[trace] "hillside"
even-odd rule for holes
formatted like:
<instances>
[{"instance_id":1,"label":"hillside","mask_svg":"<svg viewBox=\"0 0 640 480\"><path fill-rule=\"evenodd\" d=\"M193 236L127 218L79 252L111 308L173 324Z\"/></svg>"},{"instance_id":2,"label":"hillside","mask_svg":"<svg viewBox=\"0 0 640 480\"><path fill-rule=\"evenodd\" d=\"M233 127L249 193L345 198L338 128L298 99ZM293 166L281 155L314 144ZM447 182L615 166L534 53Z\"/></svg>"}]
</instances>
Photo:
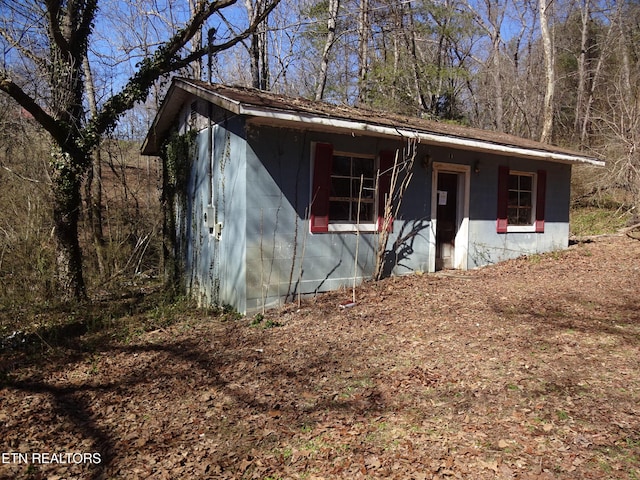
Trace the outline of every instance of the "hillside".
<instances>
[{"instance_id":1,"label":"hillside","mask_svg":"<svg viewBox=\"0 0 640 480\"><path fill-rule=\"evenodd\" d=\"M3 351L0 367L0 449L4 452L97 453L100 463L69 464L8 462L0 463L0 478L155 478L357 479L362 478L424 479L441 478L486 479L634 479L640 477L640 242L625 236L613 236L575 245L566 251L522 258L474 271L393 278L359 287L354 308L337 308L351 292L329 294L256 318L224 319L195 310L173 324L124 339L106 336L97 341L87 333L65 348L56 348L37 357L14 351Z\"/></svg>"}]
</instances>

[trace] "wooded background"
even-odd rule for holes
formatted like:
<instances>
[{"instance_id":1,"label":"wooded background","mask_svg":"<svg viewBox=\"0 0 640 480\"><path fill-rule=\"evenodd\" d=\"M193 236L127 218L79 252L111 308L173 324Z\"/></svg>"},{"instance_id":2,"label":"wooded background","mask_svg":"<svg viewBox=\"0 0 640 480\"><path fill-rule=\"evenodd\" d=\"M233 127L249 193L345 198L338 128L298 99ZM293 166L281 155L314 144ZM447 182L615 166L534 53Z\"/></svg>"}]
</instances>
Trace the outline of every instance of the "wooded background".
<instances>
[{"instance_id":1,"label":"wooded background","mask_svg":"<svg viewBox=\"0 0 640 480\"><path fill-rule=\"evenodd\" d=\"M222 83L242 84L280 93L368 107L510 133L581 150L608 161L605 170L575 169L575 204L597 203L637 217L640 199L640 1L554 0L439 0L302 0L184 1L72 0L26 1L0 0L0 44L4 50L0 67L0 293L4 308L14 303L37 302L59 296L64 300L87 298L87 282L91 296L113 287L113 282L158 275L161 270L161 181L157 163L137 153L172 75L189 76Z\"/></svg>"}]
</instances>

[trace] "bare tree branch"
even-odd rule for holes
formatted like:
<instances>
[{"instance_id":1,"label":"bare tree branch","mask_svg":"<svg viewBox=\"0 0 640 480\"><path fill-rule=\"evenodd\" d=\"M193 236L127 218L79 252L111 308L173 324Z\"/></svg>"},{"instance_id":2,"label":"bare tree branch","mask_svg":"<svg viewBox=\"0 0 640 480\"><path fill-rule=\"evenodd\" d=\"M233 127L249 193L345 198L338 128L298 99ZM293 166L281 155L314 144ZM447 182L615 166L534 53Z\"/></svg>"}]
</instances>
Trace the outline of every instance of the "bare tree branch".
<instances>
[{"instance_id":1,"label":"bare tree branch","mask_svg":"<svg viewBox=\"0 0 640 480\"><path fill-rule=\"evenodd\" d=\"M32 115L37 122L42 125L49 134L57 141L64 141L67 133L64 127L50 115L29 95L18 85L4 72L0 72L0 90L6 93L11 97L23 108Z\"/></svg>"},{"instance_id":2,"label":"bare tree branch","mask_svg":"<svg viewBox=\"0 0 640 480\"><path fill-rule=\"evenodd\" d=\"M177 57L178 52L193 38L199 26L220 9L235 4L238 0L225 0L212 3L203 2L195 13L191 22L183 29L177 32L164 46L159 48L152 57L143 60L138 71L129 80L121 92L113 96L105 103L97 117L91 122L87 129L94 138L114 127L119 117L125 112L132 108L136 103L144 100L155 81L162 76L179 69L204 56L210 51L214 54L232 47L247 38L278 4L280 0L272 0L262 13L241 33L221 44L213 45L211 49L203 47L184 57Z\"/></svg>"}]
</instances>

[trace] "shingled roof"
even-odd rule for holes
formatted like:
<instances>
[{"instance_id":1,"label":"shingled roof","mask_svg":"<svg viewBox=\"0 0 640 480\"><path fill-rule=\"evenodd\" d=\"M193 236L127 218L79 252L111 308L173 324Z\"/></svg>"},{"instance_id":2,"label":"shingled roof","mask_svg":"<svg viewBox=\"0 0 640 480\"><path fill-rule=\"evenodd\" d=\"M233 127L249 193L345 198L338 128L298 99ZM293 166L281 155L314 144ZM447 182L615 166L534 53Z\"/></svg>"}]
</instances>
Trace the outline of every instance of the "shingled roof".
<instances>
[{"instance_id":1,"label":"shingled roof","mask_svg":"<svg viewBox=\"0 0 640 480\"><path fill-rule=\"evenodd\" d=\"M191 101L195 97L202 98L230 112L247 117L249 121L258 124L280 125L288 127L382 137L416 138L422 143L447 146L466 150L483 151L528 158L535 158L564 163L590 164L600 166L604 165L603 161L571 150L507 134L419 118L399 115L358 107L332 104L295 97L291 97L244 87L213 84L191 79L175 78L143 144L142 154L157 155L162 141L172 127L177 113L185 101Z\"/></svg>"}]
</instances>

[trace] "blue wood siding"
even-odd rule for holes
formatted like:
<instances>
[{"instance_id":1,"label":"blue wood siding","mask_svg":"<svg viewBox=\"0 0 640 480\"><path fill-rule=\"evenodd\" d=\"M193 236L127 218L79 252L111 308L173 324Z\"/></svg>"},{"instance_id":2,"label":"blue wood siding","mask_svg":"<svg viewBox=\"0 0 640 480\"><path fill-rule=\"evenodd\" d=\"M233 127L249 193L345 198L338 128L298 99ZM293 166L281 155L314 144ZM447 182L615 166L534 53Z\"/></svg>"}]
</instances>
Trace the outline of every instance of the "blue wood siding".
<instances>
[{"instance_id":1,"label":"blue wood siding","mask_svg":"<svg viewBox=\"0 0 640 480\"><path fill-rule=\"evenodd\" d=\"M543 253L568 247L569 229L569 217L571 166L557 163L496 156L475 156L480 159L480 170L478 174L472 173L471 188L468 269L495 263L527 254ZM496 226L498 166L506 165L512 170L534 173L541 169L547 172L545 223L544 233L497 233Z\"/></svg>"},{"instance_id":2,"label":"blue wood siding","mask_svg":"<svg viewBox=\"0 0 640 480\"><path fill-rule=\"evenodd\" d=\"M306 295L351 286L355 275L357 284L373 275L378 238L378 233L361 233L359 237L352 233L309 233L308 212L311 199L311 155L313 142L332 143L334 150L357 154L378 155L381 151L402 147L402 143L372 138L314 133L267 127L251 127L248 135L249 147L247 151L247 258L247 308L251 311L259 309L264 305L271 306L293 299L299 294ZM426 269L428 264L428 220L424 207L429 208L430 186L425 178L415 178L405 197L405 207L401 215L394 221L394 231L388 240L391 247L399 235L407 237L398 250L401 255L396 258L391 255L387 270L397 274ZM359 242L357 268L355 262L356 242Z\"/></svg>"},{"instance_id":3,"label":"blue wood siding","mask_svg":"<svg viewBox=\"0 0 640 480\"><path fill-rule=\"evenodd\" d=\"M185 289L202 305L230 305L242 312L246 309L245 275L246 213L246 143L243 137L243 122L236 117L228 121L222 120L218 124L200 131L197 137L197 157L192 166L187 192L187 206L179 216L178 243L183 256ZM219 238L207 226L204 215L208 206L214 206L216 213L216 220L222 224L222 231Z\"/></svg>"},{"instance_id":4,"label":"blue wood siding","mask_svg":"<svg viewBox=\"0 0 640 480\"><path fill-rule=\"evenodd\" d=\"M396 140L333 134L245 124L241 117L233 117L214 125L212 136L207 128L198 135L198 157L193 166L189 187L189 203L185 208L181 227L185 233L184 253L187 289L203 304L230 304L243 314L293 301L299 294L306 295L352 286L354 275L357 283L370 278L374 272L378 233L331 233L313 234L309 233L308 212L311 199L312 150L314 141L331 143L335 150L357 154L378 155L381 151L402 148L403 144ZM432 171L429 161L473 166L478 161L479 172L470 172L468 269L531 253L538 253L567 247L569 231L569 197L571 168L567 165L527 160L420 145L414 167L413 176L388 242L385 270L387 274L400 275L418 271L429 271ZM545 233L496 233L498 168L501 164L526 173L547 170ZM209 232L203 218L207 204L213 204L223 228L219 239ZM357 268L354 259L357 241L359 242ZM351 294L345 291L345 301Z\"/></svg>"}]
</instances>

